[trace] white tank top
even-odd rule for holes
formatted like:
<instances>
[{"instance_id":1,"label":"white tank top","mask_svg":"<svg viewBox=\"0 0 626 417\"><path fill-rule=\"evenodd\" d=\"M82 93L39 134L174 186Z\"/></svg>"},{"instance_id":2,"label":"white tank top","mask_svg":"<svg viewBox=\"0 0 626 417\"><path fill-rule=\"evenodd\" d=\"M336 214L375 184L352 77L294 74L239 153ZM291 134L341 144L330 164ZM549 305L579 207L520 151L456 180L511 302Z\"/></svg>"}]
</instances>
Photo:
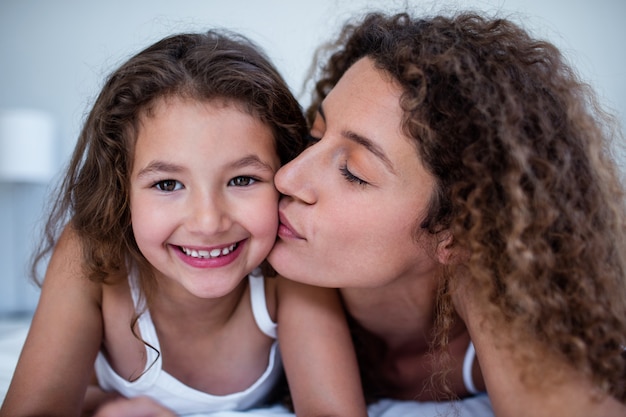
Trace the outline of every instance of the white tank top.
<instances>
[{"instance_id":1,"label":"white tank top","mask_svg":"<svg viewBox=\"0 0 626 417\"><path fill-rule=\"evenodd\" d=\"M470 340L464 359L462 371L463 371L463 379L466 390L471 394L474 395L481 393L476 387L473 380L472 373L472 369L474 360L476 355L474 345Z\"/></svg>"},{"instance_id":2,"label":"white tank top","mask_svg":"<svg viewBox=\"0 0 626 417\"><path fill-rule=\"evenodd\" d=\"M282 365L277 340L270 349L267 369L255 383L243 391L225 395L212 395L192 388L184 384L163 370L161 356L154 350L146 346L145 351L147 360L144 372L137 380L130 382L119 376L112 368L102 352L98 354L95 364L95 370L99 384L105 391L116 391L125 397L148 396L172 410L178 415L247 409L262 405L269 395L282 375ZM250 289L252 311L258 327L264 334L276 339L276 324L271 319L267 310L263 277L259 269L255 269L248 277ZM142 339L160 352L160 344L148 309L137 320ZM139 289L135 279L129 277L132 297L136 308L139 304Z\"/></svg>"}]
</instances>

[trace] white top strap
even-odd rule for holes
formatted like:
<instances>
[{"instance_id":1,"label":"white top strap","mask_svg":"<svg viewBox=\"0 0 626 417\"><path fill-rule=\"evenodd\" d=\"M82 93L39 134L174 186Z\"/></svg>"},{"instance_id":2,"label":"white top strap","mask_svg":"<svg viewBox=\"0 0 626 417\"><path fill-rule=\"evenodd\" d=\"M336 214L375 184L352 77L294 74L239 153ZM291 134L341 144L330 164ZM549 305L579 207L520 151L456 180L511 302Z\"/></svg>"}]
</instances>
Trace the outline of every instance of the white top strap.
<instances>
[{"instance_id":1,"label":"white top strap","mask_svg":"<svg viewBox=\"0 0 626 417\"><path fill-rule=\"evenodd\" d=\"M466 351L463 364L463 379L465 387L470 394L475 395L481 393L474 384L472 376L472 368L475 357L475 349L473 343L470 341L469 345Z\"/></svg>"},{"instance_id":2,"label":"white top strap","mask_svg":"<svg viewBox=\"0 0 626 417\"><path fill-rule=\"evenodd\" d=\"M261 331L269 337L276 339L277 335L277 325L272 320L267 309L265 294L264 278L259 267L257 268L248 275L252 310L257 325Z\"/></svg>"}]
</instances>

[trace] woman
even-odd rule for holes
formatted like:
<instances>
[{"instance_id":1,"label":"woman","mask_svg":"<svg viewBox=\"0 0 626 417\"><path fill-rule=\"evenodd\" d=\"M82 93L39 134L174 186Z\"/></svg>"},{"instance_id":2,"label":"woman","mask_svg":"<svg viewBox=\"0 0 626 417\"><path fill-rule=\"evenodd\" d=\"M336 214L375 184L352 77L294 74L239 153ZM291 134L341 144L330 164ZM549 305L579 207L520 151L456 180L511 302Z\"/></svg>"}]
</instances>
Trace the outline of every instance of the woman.
<instances>
[{"instance_id":1,"label":"woman","mask_svg":"<svg viewBox=\"0 0 626 417\"><path fill-rule=\"evenodd\" d=\"M553 45L536 40L510 22L471 15L414 19L404 14L390 16L375 14L344 28L316 84L316 96L308 112L314 142L307 150L279 171L274 182L281 193L279 238L269 259L278 272L291 279L320 286L339 287L354 330L367 396L425 400L468 395L469 391L487 389L497 416L521 415L618 416L626 414L624 347L626 343L624 191L609 151L610 126L585 85L581 84ZM470 377L461 371L471 337L483 375L475 365Z\"/></svg>"},{"instance_id":2,"label":"woman","mask_svg":"<svg viewBox=\"0 0 626 417\"><path fill-rule=\"evenodd\" d=\"M357 349L367 347L361 357L364 383L374 394L401 399L434 397L427 389L429 376L451 368L442 385L445 391L464 394L456 362L471 336L496 416L625 415L626 269L624 192L615 163L611 160L606 119L586 86L579 82L554 45L533 39L520 28L505 20L490 20L472 14L419 20L402 13L393 17L373 13L355 25L346 25L318 79L315 98L308 112L314 144L278 172L274 182L281 193L279 239L268 260L284 276L310 284L340 288L346 308L363 340L356 339Z\"/></svg>"}]
</instances>

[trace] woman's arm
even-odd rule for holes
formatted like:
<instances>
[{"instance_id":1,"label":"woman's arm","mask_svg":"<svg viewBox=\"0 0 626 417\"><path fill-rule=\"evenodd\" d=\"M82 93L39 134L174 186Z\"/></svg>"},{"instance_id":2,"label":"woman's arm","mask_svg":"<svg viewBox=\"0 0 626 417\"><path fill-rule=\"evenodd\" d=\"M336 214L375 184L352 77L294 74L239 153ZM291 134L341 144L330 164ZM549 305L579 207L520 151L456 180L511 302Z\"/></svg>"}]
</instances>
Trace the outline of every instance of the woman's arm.
<instances>
[{"instance_id":1,"label":"woman's arm","mask_svg":"<svg viewBox=\"0 0 626 417\"><path fill-rule=\"evenodd\" d=\"M0 411L0 416L13 417L32 415L61 416L79 416L102 336L102 322L100 306L101 287L87 279L83 274L80 261L82 252L79 246L79 241L68 228L61 238L51 258L42 288L40 299L24 346L5 400Z\"/></svg>"},{"instance_id":2,"label":"woman's arm","mask_svg":"<svg viewBox=\"0 0 626 417\"><path fill-rule=\"evenodd\" d=\"M468 286L459 285L453 296L455 307L466 324L475 347L490 399L497 417L521 416L536 417L550 417L560 415L571 417L601 416L606 417L626 417L626 406L611 396L598 397L598 388L594 386L589 378L535 340L527 338L515 345L511 328L501 321L490 320L484 304ZM527 354L538 359L538 363L522 363L520 358Z\"/></svg>"},{"instance_id":3,"label":"woman's arm","mask_svg":"<svg viewBox=\"0 0 626 417\"><path fill-rule=\"evenodd\" d=\"M367 412L359 375L358 366L344 312L337 290L309 286L278 277L277 308L278 336L283 360L295 411L298 417L322 416L367 417Z\"/></svg>"}]
</instances>

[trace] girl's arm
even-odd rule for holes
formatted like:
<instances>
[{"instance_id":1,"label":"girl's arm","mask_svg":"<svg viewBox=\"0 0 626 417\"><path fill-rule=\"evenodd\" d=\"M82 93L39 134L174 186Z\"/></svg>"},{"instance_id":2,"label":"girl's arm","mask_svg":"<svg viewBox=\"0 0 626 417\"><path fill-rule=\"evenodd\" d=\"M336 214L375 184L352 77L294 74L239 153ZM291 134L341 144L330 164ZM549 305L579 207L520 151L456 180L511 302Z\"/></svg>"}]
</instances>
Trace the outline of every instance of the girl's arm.
<instances>
[{"instance_id":1,"label":"girl's arm","mask_svg":"<svg viewBox=\"0 0 626 417\"><path fill-rule=\"evenodd\" d=\"M360 379L357 361L343 308L337 290L307 286L279 277L277 289L277 309L278 337L286 374L297 417L328 416L357 417L367 417L367 412Z\"/></svg>"},{"instance_id":2,"label":"girl's arm","mask_svg":"<svg viewBox=\"0 0 626 417\"><path fill-rule=\"evenodd\" d=\"M583 417L593 416L612 417L626 417L626 406L611 396L593 398L598 391L589 378L543 346L538 341L526 339L513 345L514 336L509 328L500 321L496 322L488 318L485 305L468 286L459 285L453 296L455 307L466 324L475 347L477 356L496 417L550 417L554 416ZM520 356L528 353L535 358L540 358L538 363L521 363Z\"/></svg>"},{"instance_id":3,"label":"girl's arm","mask_svg":"<svg viewBox=\"0 0 626 417\"><path fill-rule=\"evenodd\" d=\"M176 414L172 411L166 408L151 398L140 396L142 397L128 398L130 399L122 398L108 402L97 411L94 415L94 417L176 417Z\"/></svg>"},{"instance_id":4,"label":"girl's arm","mask_svg":"<svg viewBox=\"0 0 626 417\"><path fill-rule=\"evenodd\" d=\"M68 228L61 237L51 258L42 288L39 302L10 386L0 412L1 417L36 416L79 416L102 337L102 320L100 307L101 287L86 278L82 271L80 259L82 254L77 237Z\"/></svg>"}]
</instances>

